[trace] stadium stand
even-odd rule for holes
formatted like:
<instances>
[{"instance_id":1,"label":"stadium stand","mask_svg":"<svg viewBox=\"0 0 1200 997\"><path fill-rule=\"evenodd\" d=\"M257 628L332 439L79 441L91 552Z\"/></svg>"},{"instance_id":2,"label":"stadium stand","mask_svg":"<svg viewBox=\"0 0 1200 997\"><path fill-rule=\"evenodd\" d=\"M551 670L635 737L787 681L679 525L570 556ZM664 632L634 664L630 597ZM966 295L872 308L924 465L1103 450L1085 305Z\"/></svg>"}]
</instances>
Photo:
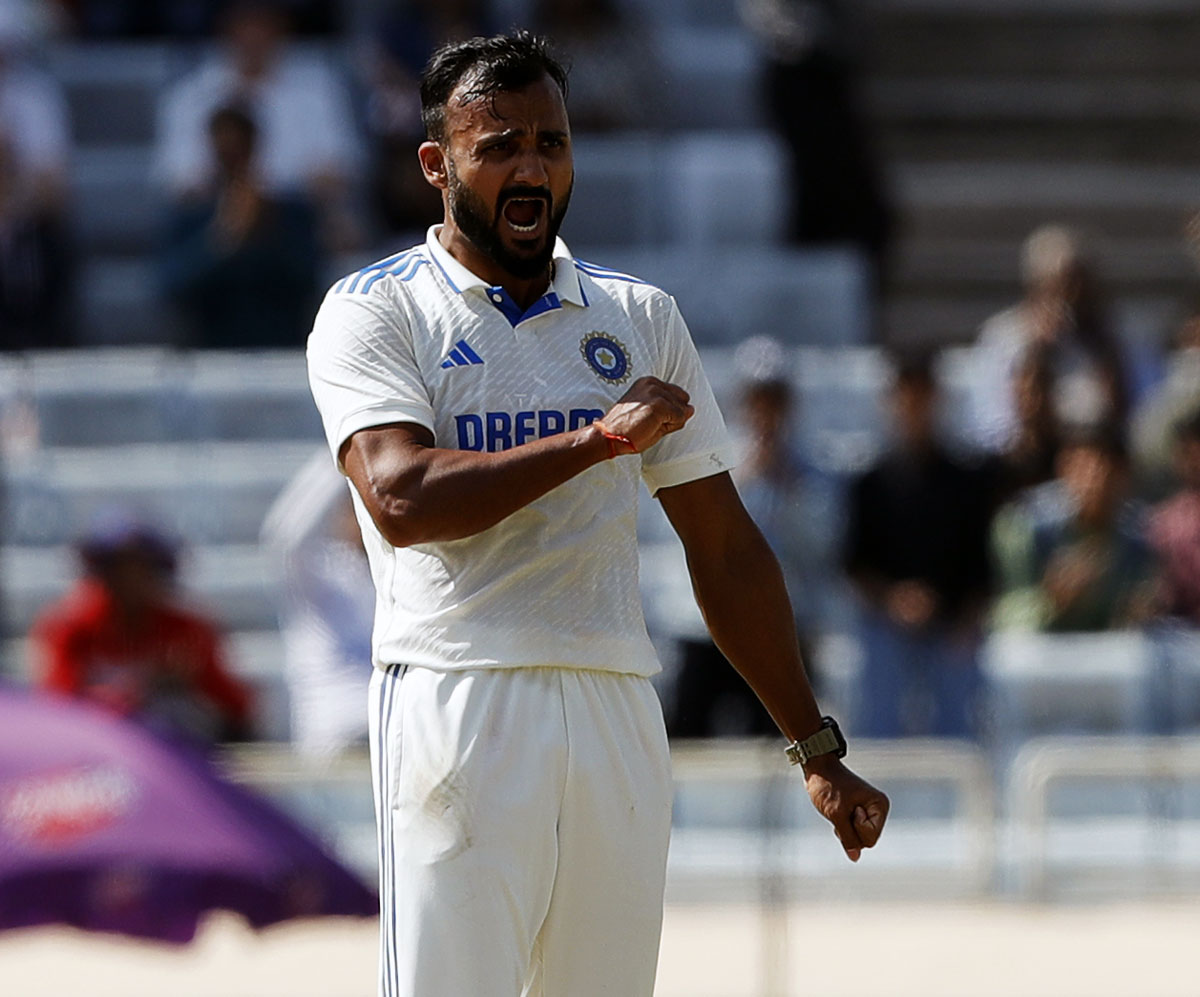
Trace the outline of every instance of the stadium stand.
<instances>
[{"instance_id":1,"label":"stadium stand","mask_svg":"<svg viewBox=\"0 0 1200 997\"><path fill-rule=\"evenodd\" d=\"M256 544L263 515L281 487L310 454L320 434L298 352L196 355L165 349L175 335L155 293L152 263L162 203L148 176L157 94L196 60L196 50L161 43L59 42L49 51L49 67L66 89L74 132L73 217L82 266L83 351L0 359L0 434L6 502L0 568L4 578L5 667L19 675L28 665L23 635L35 610L63 590L73 574L71 543L100 506L125 499L145 507L186 539L182 584L230 628L232 664L258 688L264 736L286 738L287 716L269 561ZM1102 266L1114 289L1122 330L1133 339L1154 339L1195 276L1180 235L1196 199L1195 150L1200 148L1194 3L1169 0L861 0L870 40L867 90L884 142L903 223L881 328L891 343L966 343L983 319L1019 296L1018 246L1032 228L1050 219L1083 225L1101 236ZM865 467L887 428L878 400L885 368L879 351L866 345L871 326L862 261L843 249L801 253L781 245L782 165L757 100L757 55L729 0L628 0L643 10L663 55L664 132L578 136L579 180L564 235L580 256L642 276L675 292L699 342L719 397L732 389L732 344L752 333L770 332L794 346L802 444L822 468L841 475ZM1147 687L1171 705L1170 729L1193 731L1200 720L1200 673L1194 640L1123 636L1091 642L1045 637L994 642L988 660L1004 727L1012 736L1080 729L1130 730L1146 725ZM977 853L965 856L971 884L987 883L990 788L979 753L951 748L929 776L979 791L969 806ZM821 640L816 661L835 711L849 709L858 649L843 633ZM664 572L678 572L675 547L647 543L642 559L651 626L680 610L655 598ZM972 374L968 356L951 351L942 361L952 396L946 423L961 426ZM924 824L912 827L914 867L952 839L953 827L930 839ZM722 853L701 835L682 842L707 872ZM761 774L761 763L744 759L731 781ZM506 0L501 24L519 20L521 0ZM373 860L372 838L355 825L365 863ZM687 767L682 777L708 778L708 760ZM891 748L863 751L883 767ZM918 794L911 812L936 809ZM693 812L694 829L707 833L703 814ZM757 812L741 822L758 831Z\"/></svg>"}]
</instances>

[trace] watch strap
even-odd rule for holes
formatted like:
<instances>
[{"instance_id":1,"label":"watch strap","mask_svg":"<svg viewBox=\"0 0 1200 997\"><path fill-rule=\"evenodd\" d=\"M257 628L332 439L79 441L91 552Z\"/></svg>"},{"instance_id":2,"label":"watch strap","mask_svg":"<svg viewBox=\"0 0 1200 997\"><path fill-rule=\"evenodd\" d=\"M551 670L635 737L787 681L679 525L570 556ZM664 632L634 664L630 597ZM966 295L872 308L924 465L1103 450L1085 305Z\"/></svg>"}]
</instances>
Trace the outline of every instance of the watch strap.
<instances>
[{"instance_id":1,"label":"watch strap","mask_svg":"<svg viewBox=\"0 0 1200 997\"><path fill-rule=\"evenodd\" d=\"M822 726L817 732L805 739L794 741L785 748L785 752L792 765L803 765L813 758L827 754L836 754L836 757L844 757L846 753L846 743L835 720L829 716L822 718Z\"/></svg>"}]
</instances>

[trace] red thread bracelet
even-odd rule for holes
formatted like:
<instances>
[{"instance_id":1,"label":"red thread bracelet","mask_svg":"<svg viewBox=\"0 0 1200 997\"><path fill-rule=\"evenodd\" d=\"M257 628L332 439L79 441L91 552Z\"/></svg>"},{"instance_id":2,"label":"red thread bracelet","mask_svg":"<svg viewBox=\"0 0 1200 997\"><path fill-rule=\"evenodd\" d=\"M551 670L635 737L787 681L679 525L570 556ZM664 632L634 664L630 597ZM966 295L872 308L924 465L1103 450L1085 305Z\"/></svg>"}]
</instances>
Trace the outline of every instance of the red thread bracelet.
<instances>
[{"instance_id":1,"label":"red thread bracelet","mask_svg":"<svg viewBox=\"0 0 1200 997\"><path fill-rule=\"evenodd\" d=\"M626 436L610 432L598 423L595 424L607 441L608 449L608 459L612 459L619 455L623 455L617 448L617 443L622 443L629 447L629 453L637 453L636 445Z\"/></svg>"}]
</instances>

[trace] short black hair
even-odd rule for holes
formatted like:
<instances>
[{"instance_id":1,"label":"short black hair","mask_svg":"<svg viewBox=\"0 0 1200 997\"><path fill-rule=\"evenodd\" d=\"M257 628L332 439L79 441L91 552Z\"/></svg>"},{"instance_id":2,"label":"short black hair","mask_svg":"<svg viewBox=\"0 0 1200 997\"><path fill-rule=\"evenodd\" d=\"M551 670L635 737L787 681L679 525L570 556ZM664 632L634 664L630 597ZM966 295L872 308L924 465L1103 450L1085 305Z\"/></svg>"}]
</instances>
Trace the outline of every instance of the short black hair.
<instances>
[{"instance_id":1,"label":"short black hair","mask_svg":"<svg viewBox=\"0 0 1200 997\"><path fill-rule=\"evenodd\" d=\"M466 78L471 77L471 86L461 98L462 105L478 99L492 100L499 93L521 89L549 76L566 99L567 91L567 70L551 53L549 40L526 31L520 31L513 34L471 38L465 41L448 43L434 52L423 71L420 88L423 122L428 139L438 142L445 141L445 107L455 88Z\"/></svg>"}]
</instances>

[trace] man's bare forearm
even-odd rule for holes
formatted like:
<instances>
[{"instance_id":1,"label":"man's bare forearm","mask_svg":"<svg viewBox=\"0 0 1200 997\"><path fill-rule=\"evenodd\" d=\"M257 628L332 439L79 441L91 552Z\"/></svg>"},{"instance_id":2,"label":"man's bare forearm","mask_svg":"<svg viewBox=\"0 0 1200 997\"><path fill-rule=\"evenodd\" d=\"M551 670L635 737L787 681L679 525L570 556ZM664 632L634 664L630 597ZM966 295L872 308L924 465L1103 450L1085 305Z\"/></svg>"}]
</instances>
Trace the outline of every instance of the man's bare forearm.
<instances>
[{"instance_id":1,"label":"man's bare forearm","mask_svg":"<svg viewBox=\"0 0 1200 997\"><path fill-rule=\"evenodd\" d=\"M715 643L756 693L789 741L806 737L818 730L822 718L801 659L791 605L776 557L754 527L727 550L710 557L704 548L689 555L689 566L698 603Z\"/></svg>"},{"instance_id":2,"label":"man's bare forearm","mask_svg":"<svg viewBox=\"0 0 1200 997\"><path fill-rule=\"evenodd\" d=\"M382 535L396 547L466 538L488 529L595 464L619 454L642 453L661 438L682 428L694 413L685 390L652 377L639 378L599 421L586 427L532 441L508 450L492 453L436 448L433 434L425 427L405 422L357 431L346 441L341 452L342 463Z\"/></svg>"},{"instance_id":3,"label":"man's bare forearm","mask_svg":"<svg viewBox=\"0 0 1200 997\"><path fill-rule=\"evenodd\" d=\"M603 433L593 425L494 453L433 448L431 433L414 426L362 431L353 437L344 459L347 472L384 537L395 546L460 539L488 529L590 467L608 458L609 448Z\"/></svg>"},{"instance_id":4,"label":"man's bare forearm","mask_svg":"<svg viewBox=\"0 0 1200 997\"><path fill-rule=\"evenodd\" d=\"M778 560L744 508L728 474L720 474L659 492L659 500L683 542L696 598L714 641L762 701L782 732L791 740L805 738L820 728L821 716L801 660L792 609Z\"/></svg>"}]
</instances>

